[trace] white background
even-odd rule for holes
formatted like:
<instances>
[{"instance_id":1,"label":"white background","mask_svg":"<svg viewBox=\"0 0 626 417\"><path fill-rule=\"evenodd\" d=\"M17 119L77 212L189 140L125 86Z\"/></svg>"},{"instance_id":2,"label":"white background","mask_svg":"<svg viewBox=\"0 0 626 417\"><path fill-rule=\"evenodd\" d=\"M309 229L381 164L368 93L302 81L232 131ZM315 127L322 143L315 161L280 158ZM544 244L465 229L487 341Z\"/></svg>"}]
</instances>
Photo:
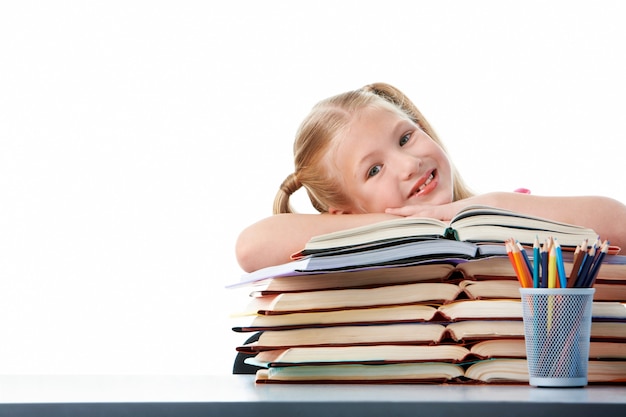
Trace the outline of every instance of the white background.
<instances>
[{"instance_id":1,"label":"white background","mask_svg":"<svg viewBox=\"0 0 626 417\"><path fill-rule=\"evenodd\" d=\"M410 95L438 131L467 182L479 192L528 187L535 194L581 195L598 193L626 201L622 170L626 87L626 1L319 1L307 3L290 1L30 1L2 2L0 12L0 374L229 374L236 345L244 340L230 331L229 316L242 299L223 288L241 276L233 251L237 235L244 226L270 214L277 185L292 171L291 149L295 129L313 104L324 97L380 80L392 83Z\"/></svg>"}]
</instances>

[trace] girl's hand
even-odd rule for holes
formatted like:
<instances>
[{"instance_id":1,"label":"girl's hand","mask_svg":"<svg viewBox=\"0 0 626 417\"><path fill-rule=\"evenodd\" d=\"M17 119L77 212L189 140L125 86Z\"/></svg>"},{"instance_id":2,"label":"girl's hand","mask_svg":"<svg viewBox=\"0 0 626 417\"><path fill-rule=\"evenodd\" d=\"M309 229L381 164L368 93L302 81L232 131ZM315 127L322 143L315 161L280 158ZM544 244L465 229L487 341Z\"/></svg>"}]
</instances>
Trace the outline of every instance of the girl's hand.
<instances>
[{"instance_id":1,"label":"girl's hand","mask_svg":"<svg viewBox=\"0 0 626 417\"><path fill-rule=\"evenodd\" d=\"M389 208L385 212L392 215L408 217L427 217L434 218L449 222L459 211L470 205L481 205L495 207L566 223L584 226L592 229L603 239L609 240L611 244L626 249L626 205L611 198L595 196L575 196L571 197L551 196L538 196L519 193L493 192L437 206L421 205L411 205L395 208Z\"/></svg>"},{"instance_id":2,"label":"girl's hand","mask_svg":"<svg viewBox=\"0 0 626 417\"><path fill-rule=\"evenodd\" d=\"M386 209L385 213L406 217L424 217L435 218L444 221L449 221L461 210L471 205L491 205L493 202L489 195L482 195L476 196L446 204L440 205L411 205L395 208L390 208Z\"/></svg>"},{"instance_id":3,"label":"girl's hand","mask_svg":"<svg viewBox=\"0 0 626 417\"><path fill-rule=\"evenodd\" d=\"M385 211L388 214L407 217L425 217L438 219L444 221L449 221L466 205L459 203L463 200L443 205L412 205L396 208L390 208Z\"/></svg>"}]
</instances>

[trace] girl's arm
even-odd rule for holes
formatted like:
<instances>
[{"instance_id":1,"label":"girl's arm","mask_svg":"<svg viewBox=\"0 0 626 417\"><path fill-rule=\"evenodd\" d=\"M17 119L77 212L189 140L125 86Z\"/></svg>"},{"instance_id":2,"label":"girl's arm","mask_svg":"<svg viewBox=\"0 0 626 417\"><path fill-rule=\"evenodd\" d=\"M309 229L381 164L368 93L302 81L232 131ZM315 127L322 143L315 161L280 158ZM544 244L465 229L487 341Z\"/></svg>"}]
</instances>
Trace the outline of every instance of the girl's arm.
<instances>
[{"instance_id":1,"label":"girl's arm","mask_svg":"<svg viewBox=\"0 0 626 417\"><path fill-rule=\"evenodd\" d=\"M594 230L602 240L609 240L611 244L626 249L626 206L617 200L606 197L594 196L568 197L548 197L536 196L513 193L495 193L492 197L496 200L494 205L520 212L555 220L572 224L588 227Z\"/></svg>"},{"instance_id":2,"label":"girl's arm","mask_svg":"<svg viewBox=\"0 0 626 417\"><path fill-rule=\"evenodd\" d=\"M301 250L311 237L323 234L386 220L397 217L389 214L378 213L374 214L278 214L264 219L246 228L240 235L236 244L236 254L239 264L245 271L250 272L265 267L284 263L290 261L290 256Z\"/></svg>"},{"instance_id":3,"label":"girl's arm","mask_svg":"<svg viewBox=\"0 0 626 417\"><path fill-rule=\"evenodd\" d=\"M292 254L301 250L311 237L322 234L390 219L399 216L415 216L430 217L448 221L462 209L470 205L486 205L591 228L603 239L608 239L612 244L626 249L626 206L618 201L605 197L548 197L514 193L496 192L476 196L439 206L409 206L388 210L387 214L282 214L271 216L248 227L240 235L236 244L236 256L241 267L248 272L269 266L288 262Z\"/></svg>"},{"instance_id":4,"label":"girl's arm","mask_svg":"<svg viewBox=\"0 0 626 417\"><path fill-rule=\"evenodd\" d=\"M410 206L394 209L388 209L388 213L397 215L434 217L444 220L449 220L462 209L470 205L478 204L492 206L540 217L591 228L603 239L609 240L611 244L626 249L626 206L618 201L610 198L593 196L571 197L551 197L530 195L517 193L496 192L476 196L439 206Z\"/></svg>"}]
</instances>

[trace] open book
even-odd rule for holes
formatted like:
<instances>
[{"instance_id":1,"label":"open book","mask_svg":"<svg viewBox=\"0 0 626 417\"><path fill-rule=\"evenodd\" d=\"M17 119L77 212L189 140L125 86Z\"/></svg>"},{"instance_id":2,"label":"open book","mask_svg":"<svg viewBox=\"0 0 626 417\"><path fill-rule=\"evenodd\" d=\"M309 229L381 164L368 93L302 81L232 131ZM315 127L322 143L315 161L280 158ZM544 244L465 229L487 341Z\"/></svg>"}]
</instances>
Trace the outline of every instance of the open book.
<instances>
[{"instance_id":1,"label":"open book","mask_svg":"<svg viewBox=\"0 0 626 417\"><path fill-rule=\"evenodd\" d=\"M275 331L269 330L262 332L257 341L237 347L238 352L251 353L300 347L320 348L325 347L405 345L426 345L458 343L472 345L471 351L478 357L525 357L524 344L524 331L522 321L496 320L487 321L479 320L471 320L447 324L437 323L404 323L380 325L342 326ZM626 360L626 323L602 322L593 322L591 333L592 347L589 357L618 359L622 358Z\"/></svg>"},{"instance_id":2,"label":"open book","mask_svg":"<svg viewBox=\"0 0 626 417\"><path fill-rule=\"evenodd\" d=\"M467 363L478 359L497 358L526 358L526 351L524 339L503 339L486 340L469 346L457 344L419 345L379 345L357 346L303 347L280 349L259 352L254 357L245 359L248 364L261 367L302 366L310 365L347 364L376 364L442 361L440 362ZM626 360L626 344L622 343L600 342L591 342L589 356L592 359Z\"/></svg>"},{"instance_id":3,"label":"open book","mask_svg":"<svg viewBox=\"0 0 626 417\"><path fill-rule=\"evenodd\" d=\"M253 285L270 279L308 275L333 274L352 272L351 278L360 279L369 274L369 279L379 279L381 275L392 276L396 279L407 277L406 270L399 268L421 267L444 264L444 266L431 267L433 276L444 277L453 271L454 266L462 263L480 261L496 258L502 258L508 275L514 274L513 270L508 261L506 247L502 244L492 244L480 245L466 242L443 239L430 239L432 240L407 241L366 250L350 251L345 251L309 256L282 264L267 267L243 275L238 283L231 284L226 288L232 288ZM413 277L421 275L414 273ZM332 276L326 279L334 280ZM366 272L372 270L371 274Z\"/></svg>"},{"instance_id":4,"label":"open book","mask_svg":"<svg viewBox=\"0 0 626 417\"><path fill-rule=\"evenodd\" d=\"M471 346L470 352L477 357L482 358L526 358L526 352L525 342L523 338L513 339L500 338L502 339L485 340ZM596 360L626 360L626 343L599 341L591 341L589 351L589 359Z\"/></svg>"},{"instance_id":5,"label":"open book","mask_svg":"<svg viewBox=\"0 0 626 417\"><path fill-rule=\"evenodd\" d=\"M348 364L321 366L303 366L271 367L267 369L260 369L256 374L256 383L292 383L296 382L315 383L336 383L340 382L361 383L394 382L410 383L415 382L447 382L458 379L464 375L463 367L457 364L442 362L430 362L426 363L404 363L380 365Z\"/></svg>"},{"instance_id":6,"label":"open book","mask_svg":"<svg viewBox=\"0 0 626 417\"><path fill-rule=\"evenodd\" d=\"M240 316L236 317L232 330L238 332L250 332L268 330L280 330L295 329L311 327L315 328L353 324L376 324L405 322L403 323L422 322L430 320L437 314L437 309L432 306L417 304L411 305L340 310L334 311L321 311L268 315Z\"/></svg>"},{"instance_id":7,"label":"open book","mask_svg":"<svg viewBox=\"0 0 626 417\"><path fill-rule=\"evenodd\" d=\"M508 279L487 279L483 280L464 280L459 283L459 286L470 299L511 298L518 299L520 295L519 290L519 281ZM604 282L600 283L596 282L594 285L595 290L594 297L594 301L617 301L626 300L626 283L618 283L608 284Z\"/></svg>"},{"instance_id":8,"label":"open book","mask_svg":"<svg viewBox=\"0 0 626 417\"><path fill-rule=\"evenodd\" d=\"M462 362L470 353L469 349L461 345L373 345L367 346L317 347L301 347L260 352L254 357L246 359L247 364L264 367L297 366L335 364L374 364L420 362L442 361L447 362Z\"/></svg>"},{"instance_id":9,"label":"open book","mask_svg":"<svg viewBox=\"0 0 626 417\"><path fill-rule=\"evenodd\" d=\"M479 283L465 281L458 285L447 282L425 282L391 285L369 288L326 290L286 293L252 298L247 307L238 315L282 315L290 313L361 309L376 307L418 304L442 305L437 308L438 313L446 319L452 321L468 318L518 318L522 317L519 297L502 299L496 298L481 299L477 297L468 300L457 297L466 290L471 294L471 287L487 287L492 285L503 292L507 290L513 296L514 281L498 281ZM593 317L607 317L626 320L626 309L624 304L619 302L605 302L595 301L593 307Z\"/></svg>"},{"instance_id":10,"label":"open book","mask_svg":"<svg viewBox=\"0 0 626 417\"><path fill-rule=\"evenodd\" d=\"M359 266L346 270L309 270L310 257L303 259L261 269L257 271L243 275L240 281L226 286L232 288L254 287L254 290L265 293L272 293L347 288L354 288L392 284L411 283L423 281L444 281L456 272L464 275L476 273L482 275L491 277L508 277L517 281L515 273L507 256L499 256L482 258L466 261L457 258L445 259L440 259L408 265L377 265ZM467 280L472 277L467 275ZM626 265L622 268L626 271Z\"/></svg>"},{"instance_id":11,"label":"open book","mask_svg":"<svg viewBox=\"0 0 626 417\"><path fill-rule=\"evenodd\" d=\"M462 290L459 286L451 283L433 283L423 282L417 283L391 285L369 288L326 290L288 293L252 298L245 311L260 314L281 314L306 311L327 311L378 306L388 306L413 304L425 302L446 302L456 299Z\"/></svg>"},{"instance_id":12,"label":"open book","mask_svg":"<svg viewBox=\"0 0 626 417\"><path fill-rule=\"evenodd\" d=\"M260 369L256 375L256 383L347 383L430 383L434 382L461 383L493 383L528 384L528 367L525 359L517 358L499 358L478 361L465 369L459 364L444 362L405 363L375 364L343 364L320 366L316 365L300 366L271 367L267 369ZM588 380L590 384L603 383L626 383L626 361L602 361L590 360L588 364Z\"/></svg>"},{"instance_id":13,"label":"open book","mask_svg":"<svg viewBox=\"0 0 626 417\"><path fill-rule=\"evenodd\" d=\"M488 383L507 383L517 382L524 383L528 381L527 363L525 359L503 358L480 361L468 367L465 371L464 376L469 380L478 381ZM623 384L626 380L626 361L607 361L589 360L588 365L588 380L589 384L597 384L616 383Z\"/></svg>"},{"instance_id":14,"label":"open book","mask_svg":"<svg viewBox=\"0 0 626 417\"><path fill-rule=\"evenodd\" d=\"M446 323L458 321L449 325L447 330L453 339L478 338L486 336L485 332L489 332L492 327L496 329L497 334L508 335L523 334L522 319L522 308L519 300L464 300L438 307L420 304L410 305L336 310L337 311L312 311L283 314L244 316L236 318L232 330L237 332L276 331L311 328L318 332L318 337L330 327L354 325L360 328L364 325L383 325L395 323ZM618 302L594 302L592 309L592 337L626 339L626 304ZM385 329L379 327L380 337L384 337ZM288 341L288 333L282 334ZM507 330L499 326L508 325ZM509 325L516 320L517 324Z\"/></svg>"},{"instance_id":15,"label":"open book","mask_svg":"<svg viewBox=\"0 0 626 417\"><path fill-rule=\"evenodd\" d=\"M518 338L523 340L524 330L522 321L492 320L494 321L466 321L448 324L442 323L395 323L379 325L352 325L334 326L322 328L307 328L275 331L270 329L262 332L256 341L238 347L237 351L249 353L293 347L319 347L342 346L375 345L404 345L408 344L417 345L429 345L441 343L446 338L447 343L472 341L489 338Z\"/></svg>"},{"instance_id":16,"label":"open book","mask_svg":"<svg viewBox=\"0 0 626 417\"><path fill-rule=\"evenodd\" d=\"M304 257L284 264L267 267L245 275L242 279L242 283L247 283L275 277L295 275L299 273L322 273L347 271L368 268L382 268L398 266L407 266L440 262L445 263L457 263L469 260L495 256L507 257L506 247L502 244L480 245L462 241L457 241L439 238L426 240L409 240L381 246L365 248L361 247L357 250L342 250Z\"/></svg>"},{"instance_id":17,"label":"open book","mask_svg":"<svg viewBox=\"0 0 626 417\"><path fill-rule=\"evenodd\" d=\"M408 344L434 344L440 342L446 331L445 325L436 323L397 323L384 325L358 325L336 326L321 328L307 328L275 331L269 330L262 332L256 341L238 347L237 351L250 353L261 351L281 349L291 347L347 346L385 344L393 344L397 345Z\"/></svg>"},{"instance_id":18,"label":"open book","mask_svg":"<svg viewBox=\"0 0 626 417\"><path fill-rule=\"evenodd\" d=\"M406 239L431 239L437 237L470 242L490 242L501 243L512 237L524 245L532 246L537 236L541 242L550 237L556 238L562 247L577 247L585 238L592 243L599 236L592 229L522 214L507 210L483 206L471 206L461 211L448 223L433 218L405 218L395 219L313 237L301 252L294 254L294 258L316 253L322 253L348 247L368 246Z\"/></svg>"},{"instance_id":19,"label":"open book","mask_svg":"<svg viewBox=\"0 0 626 417\"><path fill-rule=\"evenodd\" d=\"M382 285L403 284L422 282L456 282L464 280L460 285L463 291L471 298L519 298L519 282L507 256L493 256L465 261L457 259L446 259L406 266L364 267L347 270L328 272L306 272L298 270L301 260L282 265L282 273L275 277L272 272L277 270L273 267L244 275L240 281L229 285L228 288L251 288L256 296L293 292L377 287ZM606 256L602 264L595 284L596 292L594 299L599 301L626 300L626 256L620 255ZM571 272L573 259L570 253L563 253L564 264L567 275ZM529 250L529 258L533 255Z\"/></svg>"}]
</instances>

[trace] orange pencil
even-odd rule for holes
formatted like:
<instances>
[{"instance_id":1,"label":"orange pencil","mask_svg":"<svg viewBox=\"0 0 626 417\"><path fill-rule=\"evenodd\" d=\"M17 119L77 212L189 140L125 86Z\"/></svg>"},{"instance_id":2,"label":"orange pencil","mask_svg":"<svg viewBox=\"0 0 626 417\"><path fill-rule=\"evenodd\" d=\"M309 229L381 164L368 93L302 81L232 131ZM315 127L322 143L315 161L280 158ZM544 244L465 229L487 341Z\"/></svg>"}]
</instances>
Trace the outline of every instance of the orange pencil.
<instances>
[{"instance_id":1,"label":"orange pencil","mask_svg":"<svg viewBox=\"0 0 626 417\"><path fill-rule=\"evenodd\" d=\"M518 277L520 277L518 269L513 255L509 240L505 240L505 245L506 251L512 267L517 278L520 282L520 286L522 284Z\"/></svg>"},{"instance_id":2,"label":"orange pencil","mask_svg":"<svg viewBox=\"0 0 626 417\"><path fill-rule=\"evenodd\" d=\"M511 241L510 245L518 270L519 278L523 288L532 288L532 276L528 267L519 248L515 242Z\"/></svg>"},{"instance_id":3,"label":"orange pencil","mask_svg":"<svg viewBox=\"0 0 626 417\"><path fill-rule=\"evenodd\" d=\"M511 243L512 240L506 240L505 243L506 250L511 264L514 270L516 276L519 282L521 287L525 287L523 280L522 275L520 271L518 263L513 253L513 246L516 246Z\"/></svg>"}]
</instances>

